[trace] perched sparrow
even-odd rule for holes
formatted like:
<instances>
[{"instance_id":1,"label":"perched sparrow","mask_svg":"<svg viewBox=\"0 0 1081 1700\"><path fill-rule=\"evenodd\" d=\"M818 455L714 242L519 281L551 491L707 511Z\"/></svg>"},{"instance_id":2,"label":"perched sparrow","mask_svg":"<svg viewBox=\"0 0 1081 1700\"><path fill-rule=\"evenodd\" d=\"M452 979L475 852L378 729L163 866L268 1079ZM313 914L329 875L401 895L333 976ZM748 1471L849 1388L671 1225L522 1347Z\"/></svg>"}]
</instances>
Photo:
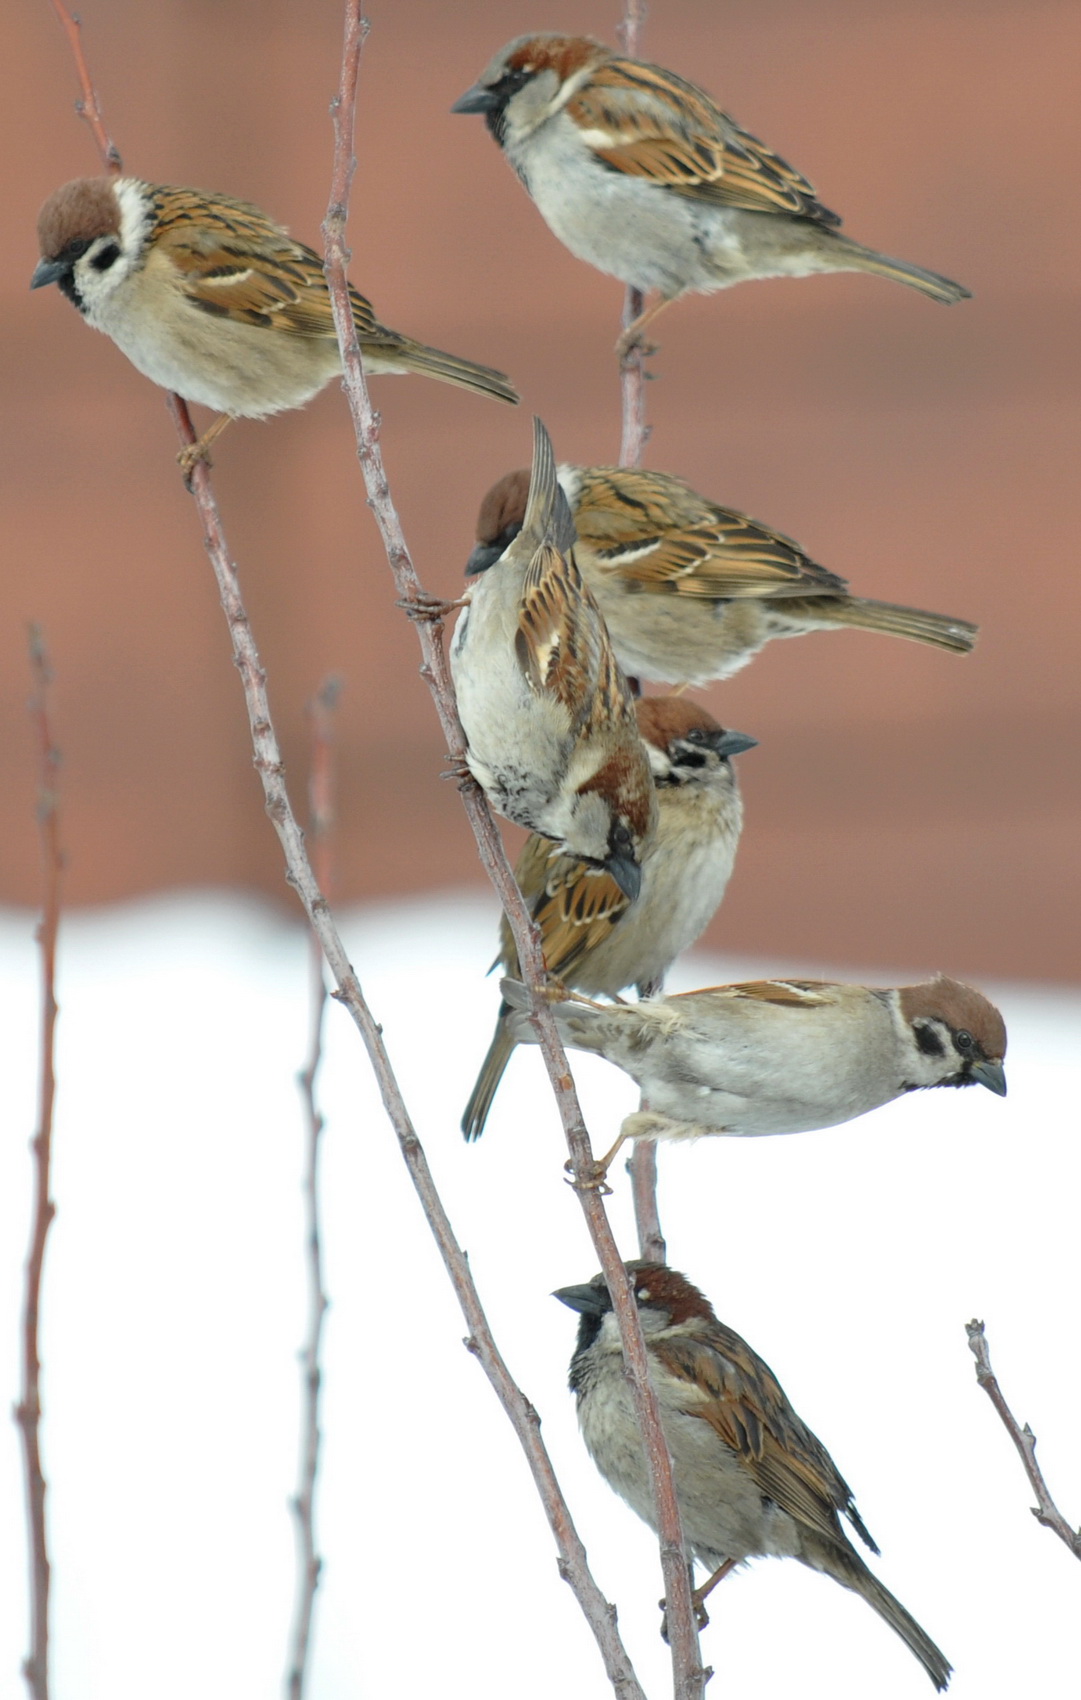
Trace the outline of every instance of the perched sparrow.
<instances>
[{"instance_id":1,"label":"perched sparrow","mask_svg":"<svg viewBox=\"0 0 1081 1700\"><path fill-rule=\"evenodd\" d=\"M793 1557L861 1595L902 1638L940 1691L947 1686L952 1667L920 1626L875 1577L847 1537L842 1515L874 1554L879 1551L862 1522L849 1489L823 1445L797 1415L768 1366L741 1337L717 1319L707 1299L680 1274L662 1264L628 1263L671 1460L687 1551L712 1573L694 1597L697 1605L733 1566L750 1557ZM581 1314L577 1345L571 1361L570 1382L586 1447L605 1480L649 1526L657 1528L650 1479L623 1361L619 1334L605 1280L600 1274L587 1285L559 1289L553 1296Z\"/></svg>"},{"instance_id":2,"label":"perched sparrow","mask_svg":"<svg viewBox=\"0 0 1081 1700\"><path fill-rule=\"evenodd\" d=\"M451 111L482 114L554 234L578 257L644 292L659 290L660 301L631 326L622 344L627 347L662 307L688 290L707 293L753 278L837 271L869 271L909 284L936 300L951 303L971 293L944 277L878 253L839 234L840 218L819 203L809 182L721 111L704 91L661 67L621 57L595 39L545 32L517 38L504 47Z\"/></svg>"},{"instance_id":3,"label":"perched sparrow","mask_svg":"<svg viewBox=\"0 0 1081 1700\"><path fill-rule=\"evenodd\" d=\"M131 177L75 179L55 192L43 206L37 223L42 256L30 287L56 283L93 327L109 335L140 371L164 387L230 417L259 417L305 404L342 369L322 259L254 206L217 194L146 183ZM426 346L379 324L367 299L351 289L354 318L368 374L415 372L515 403L518 393L503 374Z\"/></svg>"},{"instance_id":4,"label":"perched sparrow","mask_svg":"<svg viewBox=\"0 0 1081 1700\"><path fill-rule=\"evenodd\" d=\"M771 639L847 626L888 633L962 653L973 648L978 628L970 623L919 610L848 596L845 581L819 566L790 538L702 497L673 475L627 468L560 466L556 472L573 516L577 534L575 560L606 621L617 657L627 675L675 684L700 684L736 673ZM478 543L467 563L467 575L482 572L506 549L521 527L529 484L528 471L506 473L484 497L477 522Z\"/></svg>"},{"instance_id":5,"label":"perched sparrow","mask_svg":"<svg viewBox=\"0 0 1081 1700\"><path fill-rule=\"evenodd\" d=\"M674 959L697 940L718 908L730 877L742 826L742 800L729 757L754 746L754 738L722 728L704 708L681 697L643 698L634 705L657 787L658 821L641 859L641 890L633 904L608 873L566 855L535 833L525 844L514 872L540 933L547 971L560 982L588 994L614 997L626 986L635 985L641 997L660 982ZM461 1123L466 1139L479 1138L515 1043L508 1030L506 1003L500 1009L496 1032ZM521 973L509 923L501 918L499 963L512 978Z\"/></svg>"},{"instance_id":6,"label":"perched sparrow","mask_svg":"<svg viewBox=\"0 0 1081 1700\"><path fill-rule=\"evenodd\" d=\"M606 870L629 899L639 895L641 854L656 825L657 807L649 758L638 732L631 693L615 659L601 616L573 561L574 526L557 480L552 444L540 419L534 419L533 472L522 530L501 560L469 592L452 640L451 661L470 768L498 813L557 842L564 852Z\"/></svg>"},{"instance_id":7,"label":"perched sparrow","mask_svg":"<svg viewBox=\"0 0 1081 1700\"><path fill-rule=\"evenodd\" d=\"M599 1053L631 1074L643 1092L643 1108L623 1121L620 1138L675 1138L714 1134L745 1136L795 1133L841 1124L918 1088L979 1084L1004 1097L1006 1033L1000 1012L978 991L941 975L930 982L898 988L876 988L821 982L773 980L721 986L628 1005L601 1006L573 998L553 1006L560 1037L566 1045ZM519 1042L538 1042L529 1018L530 995L517 981L503 980L500 990L515 1014L507 1018L511 1036Z\"/></svg>"}]
</instances>

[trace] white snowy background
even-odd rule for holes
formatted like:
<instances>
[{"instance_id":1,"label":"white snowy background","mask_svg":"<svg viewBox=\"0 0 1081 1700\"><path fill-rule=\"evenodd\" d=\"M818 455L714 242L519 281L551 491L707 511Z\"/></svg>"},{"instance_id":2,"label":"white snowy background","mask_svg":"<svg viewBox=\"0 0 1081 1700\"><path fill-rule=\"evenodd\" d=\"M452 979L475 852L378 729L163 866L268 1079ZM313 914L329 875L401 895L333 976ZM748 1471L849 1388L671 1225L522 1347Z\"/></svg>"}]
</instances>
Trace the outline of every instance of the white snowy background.
<instances>
[{"instance_id":1,"label":"white snowy background","mask_svg":"<svg viewBox=\"0 0 1081 1700\"><path fill-rule=\"evenodd\" d=\"M293 1529L286 1505L295 1482L305 1290L300 1189L305 1131L295 1078L306 1044L306 934L257 904L202 896L74 915L62 924L55 1199L44 1303L45 1449L54 1573L54 1700L255 1700L280 1693L294 1586ZM1066 1514L1081 1521L1077 1162L1081 994L991 985L1010 1026L1007 1101L978 1090L916 1095L843 1128L784 1139L661 1147L661 1207L671 1255L773 1367L799 1411L830 1448L883 1552L875 1568L956 1663L955 1700L1076 1696L1080 1566L1033 1518L1023 1471L975 1376L963 1323L985 1317L996 1369L1019 1416L1032 1422L1048 1478ZM326 1567L317 1607L312 1697L603 1697L609 1691L594 1645L566 1586L518 1445L476 1362L348 1016L332 1006L326 1034L324 1223L329 1311L318 1535ZM670 1663L657 1633L660 1580L654 1539L591 1470L564 1381L577 1321L549 1292L592 1276L596 1261L562 1167L565 1151L536 1052L518 1052L481 1144L467 1149L456 1126L495 1017L493 902L454 894L347 916L346 940L397 1067L432 1167L508 1362L536 1406L600 1585L619 1606L621 1628L651 1700L670 1692ZM862 1601L794 1563L759 1561L722 1585L703 1642L715 1697L903 1700L931 1693L916 1661ZM18 1394L19 1312L36 1110L38 991L32 915L0 916L0 1042L5 1108L0 1156L1 1360L8 1408ZM0 1695L19 1696L26 1634L22 1487L16 1427L0 1429ZM575 1059L596 1148L610 1142L634 1088L605 1063ZM673 989L771 970L832 973L840 964L689 959ZM627 1179L618 1168L610 1214L627 1256L635 1252ZM950 963L908 964L909 977Z\"/></svg>"}]
</instances>

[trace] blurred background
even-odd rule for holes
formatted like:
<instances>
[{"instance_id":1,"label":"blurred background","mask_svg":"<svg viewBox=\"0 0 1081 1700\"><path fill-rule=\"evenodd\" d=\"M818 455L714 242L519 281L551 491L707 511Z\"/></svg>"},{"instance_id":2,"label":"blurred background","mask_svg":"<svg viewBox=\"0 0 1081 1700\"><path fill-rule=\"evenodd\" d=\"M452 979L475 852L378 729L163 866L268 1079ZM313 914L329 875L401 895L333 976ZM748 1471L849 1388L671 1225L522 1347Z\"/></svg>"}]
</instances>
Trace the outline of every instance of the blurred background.
<instances>
[{"instance_id":1,"label":"blurred background","mask_svg":"<svg viewBox=\"0 0 1081 1700\"><path fill-rule=\"evenodd\" d=\"M1078 501L1081 225L1071 211L1081 116L1073 86L1081 33L1076 5L1037 0L654 0L644 53L701 83L746 126L803 171L857 239L966 282L976 298L946 312L912 292L860 276L769 282L679 304L660 322L647 461L792 534L859 593L979 620L983 638L967 660L855 632L773 644L745 673L706 694L717 717L761 739L741 765L748 822L733 884L709 943L806 968L838 962L1065 981L1078 977ZM9 180L9 237L0 257L8 349L3 445L7 566L0 589L0 903L34 904L39 888L25 624L42 622L55 667L70 902L84 906L197 887L256 892L291 904L251 763L242 701L195 514L179 478L164 397L54 291L29 294L37 205L60 181L98 169L66 43L49 7L8 4L6 60L20 68L0 112L8 158L26 162ZM351 274L388 325L510 372L524 395L517 411L417 378L376 380L387 468L422 579L430 590L457 595L480 497L497 475L528 460L530 411L543 414L561 459L601 463L619 452L619 398L614 354L622 288L574 260L550 235L479 121L447 110L507 37L540 26L613 36L619 6L587 0L556 12L492 0L376 6L362 68ZM265 663L295 796L306 772L305 702L327 672L342 675L340 897L353 902L481 882L455 788L439 781L443 746L364 495L344 400L335 384L304 412L231 428L215 453L215 485ZM250 197L316 245L328 191L341 24L338 4L298 7L275 0L98 0L84 12L88 58L128 172Z\"/></svg>"}]
</instances>

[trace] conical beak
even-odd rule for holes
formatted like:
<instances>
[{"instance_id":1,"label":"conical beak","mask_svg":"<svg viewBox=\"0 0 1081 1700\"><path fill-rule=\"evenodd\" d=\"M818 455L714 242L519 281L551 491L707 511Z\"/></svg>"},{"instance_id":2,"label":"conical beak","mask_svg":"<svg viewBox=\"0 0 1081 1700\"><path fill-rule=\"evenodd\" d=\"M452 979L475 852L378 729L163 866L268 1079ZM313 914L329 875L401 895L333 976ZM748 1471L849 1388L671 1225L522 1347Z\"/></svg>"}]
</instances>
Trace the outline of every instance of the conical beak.
<instances>
[{"instance_id":1,"label":"conical beak","mask_svg":"<svg viewBox=\"0 0 1081 1700\"><path fill-rule=\"evenodd\" d=\"M758 740L746 734L733 730L727 730L715 740L713 747L719 757L727 758L757 746Z\"/></svg>"},{"instance_id":2,"label":"conical beak","mask_svg":"<svg viewBox=\"0 0 1081 1700\"><path fill-rule=\"evenodd\" d=\"M997 1095L1005 1097L1007 1093L1007 1084L1004 1069L1001 1063L993 1060L983 1060L972 1065L971 1074L976 1081Z\"/></svg>"},{"instance_id":3,"label":"conical beak","mask_svg":"<svg viewBox=\"0 0 1081 1700\"><path fill-rule=\"evenodd\" d=\"M30 286L32 290L51 284L58 283L70 268L67 263L43 258L36 268L31 280Z\"/></svg>"},{"instance_id":4,"label":"conical beak","mask_svg":"<svg viewBox=\"0 0 1081 1700\"><path fill-rule=\"evenodd\" d=\"M452 114L482 114L494 109L499 103L499 98L491 88L476 84L464 93L450 108Z\"/></svg>"},{"instance_id":5,"label":"conical beak","mask_svg":"<svg viewBox=\"0 0 1081 1700\"><path fill-rule=\"evenodd\" d=\"M639 895L641 884L641 867L630 857L618 856L611 858L603 864L605 869L615 881L629 901L633 903Z\"/></svg>"},{"instance_id":6,"label":"conical beak","mask_svg":"<svg viewBox=\"0 0 1081 1700\"><path fill-rule=\"evenodd\" d=\"M601 1315L608 1307L607 1293L602 1295L593 1285L579 1285L556 1290L550 1295L574 1310L586 1315Z\"/></svg>"}]
</instances>

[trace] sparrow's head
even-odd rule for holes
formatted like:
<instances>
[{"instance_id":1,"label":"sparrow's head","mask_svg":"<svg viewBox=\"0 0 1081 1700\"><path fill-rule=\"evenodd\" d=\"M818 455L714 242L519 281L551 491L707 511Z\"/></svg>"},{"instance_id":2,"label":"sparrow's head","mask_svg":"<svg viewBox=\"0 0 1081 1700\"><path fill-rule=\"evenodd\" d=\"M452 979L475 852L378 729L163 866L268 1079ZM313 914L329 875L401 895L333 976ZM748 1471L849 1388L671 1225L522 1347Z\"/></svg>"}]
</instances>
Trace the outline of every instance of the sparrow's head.
<instances>
[{"instance_id":1,"label":"sparrow's head","mask_svg":"<svg viewBox=\"0 0 1081 1700\"><path fill-rule=\"evenodd\" d=\"M718 781L734 786L734 775L729 764L731 756L756 746L757 740L740 732L723 728L701 705L682 696L639 698L635 704L639 730L647 748L655 783L658 788L702 784Z\"/></svg>"},{"instance_id":2,"label":"sparrow's head","mask_svg":"<svg viewBox=\"0 0 1081 1700\"><path fill-rule=\"evenodd\" d=\"M94 311L142 261L149 223L149 203L144 186L135 179L101 177L77 179L62 186L44 203L37 222L41 259L31 279L32 290L53 283L85 314L92 316Z\"/></svg>"},{"instance_id":3,"label":"sparrow's head","mask_svg":"<svg viewBox=\"0 0 1081 1700\"><path fill-rule=\"evenodd\" d=\"M564 106L598 66L614 56L611 50L593 38L543 32L514 39L493 58L478 80L450 109L454 113L483 114L491 134L502 145L522 139Z\"/></svg>"},{"instance_id":4,"label":"sparrow's head","mask_svg":"<svg viewBox=\"0 0 1081 1700\"><path fill-rule=\"evenodd\" d=\"M983 1085L998 1095L1006 1096L1007 1087L1003 1064L1007 1040L1004 1020L995 1006L977 990L939 974L933 981L899 989L899 1007L912 1032L914 1087Z\"/></svg>"},{"instance_id":5,"label":"sparrow's head","mask_svg":"<svg viewBox=\"0 0 1081 1700\"><path fill-rule=\"evenodd\" d=\"M466 565L466 577L484 572L498 560L521 531L527 506L530 482L530 469L520 468L505 475L485 494L478 516L476 532L477 542Z\"/></svg>"},{"instance_id":6,"label":"sparrow's head","mask_svg":"<svg viewBox=\"0 0 1081 1700\"><path fill-rule=\"evenodd\" d=\"M626 1263L643 1330L647 1335L697 1319L706 1323L716 1323L715 1313L705 1296L681 1274L665 1265L641 1260ZM581 1314L576 1354L588 1350L603 1332L614 1348L618 1350L618 1332L613 1319L606 1327L605 1322L613 1313L612 1301L604 1275L599 1273L588 1284L555 1290L553 1296Z\"/></svg>"}]
</instances>

